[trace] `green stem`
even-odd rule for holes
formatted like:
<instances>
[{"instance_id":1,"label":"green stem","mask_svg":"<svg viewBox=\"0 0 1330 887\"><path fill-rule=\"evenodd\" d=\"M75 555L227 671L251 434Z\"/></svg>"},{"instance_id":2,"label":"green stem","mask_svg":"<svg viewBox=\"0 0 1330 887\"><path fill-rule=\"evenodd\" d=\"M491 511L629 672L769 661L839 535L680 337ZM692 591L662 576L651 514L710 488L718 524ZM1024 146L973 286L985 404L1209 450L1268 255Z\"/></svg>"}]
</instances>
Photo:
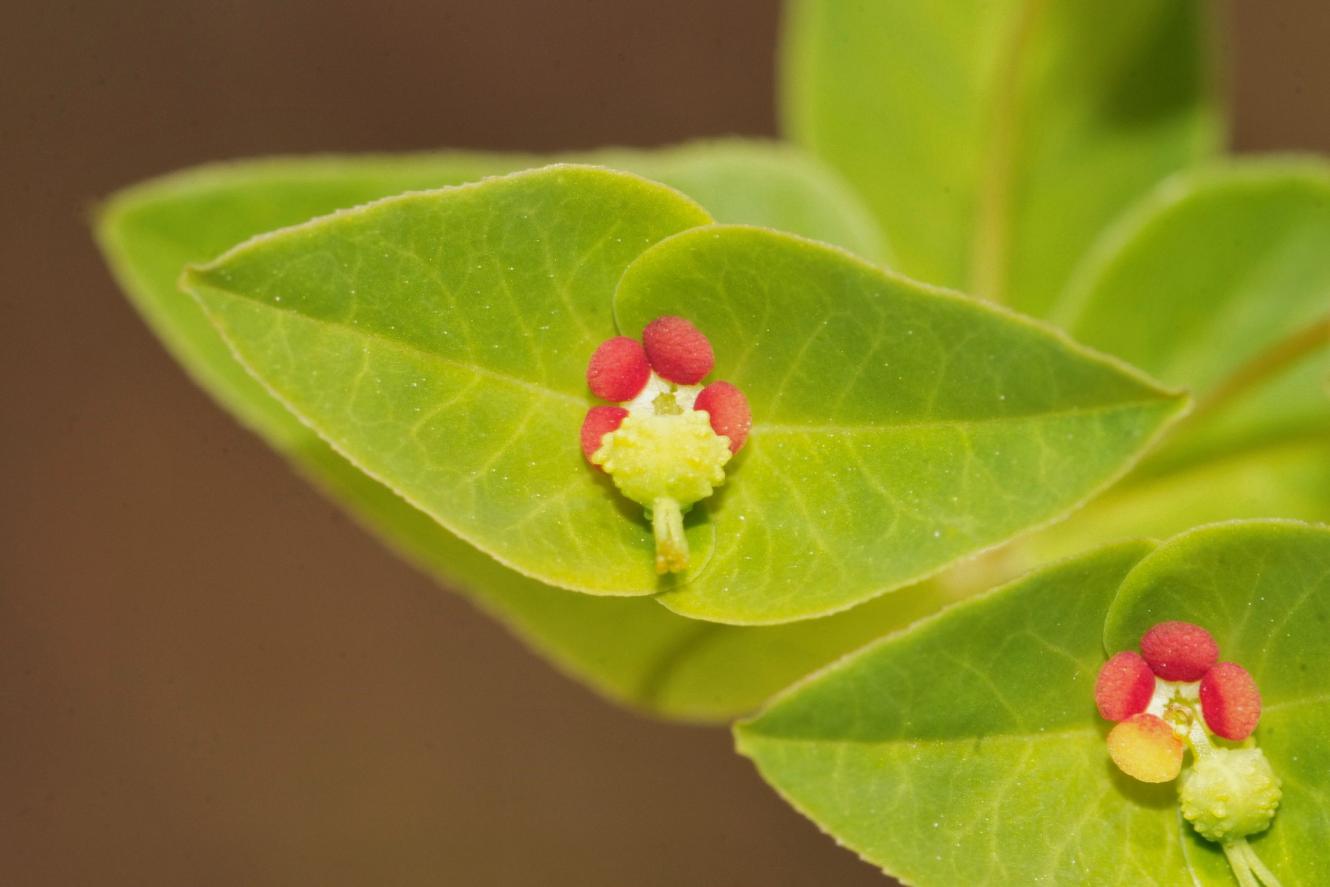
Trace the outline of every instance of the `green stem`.
<instances>
[{"instance_id":1,"label":"green stem","mask_svg":"<svg viewBox=\"0 0 1330 887\"><path fill-rule=\"evenodd\" d=\"M651 509L651 516L656 545L656 570L658 574L682 572L687 569L689 557L688 545L683 525L683 513L678 503L674 499L663 498L655 501Z\"/></svg>"},{"instance_id":2,"label":"green stem","mask_svg":"<svg viewBox=\"0 0 1330 887\"><path fill-rule=\"evenodd\" d=\"M1241 849L1247 844L1244 838L1224 843L1222 847L1230 866L1241 887L1261 887L1258 881L1252 873L1246 856Z\"/></svg>"},{"instance_id":3,"label":"green stem","mask_svg":"<svg viewBox=\"0 0 1330 887\"><path fill-rule=\"evenodd\" d=\"M1028 47L1035 25L1043 10L1045 0L1026 0L1017 16L1010 41L1005 48L996 75L997 90L989 110L989 139L985 153L981 187L977 196L976 219L971 254L970 293L996 302L1003 302L1010 250L1011 203L1018 135L1019 93L1022 68L1028 57Z\"/></svg>"},{"instance_id":4,"label":"green stem","mask_svg":"<svg viewBox=\"0 0 1330 887\"><path fill-rule=\"evenodd\" d=\"M1254 848L1244 838L1241 842L1241 849L1250 867L1260 881L1268 887L1282 887L1281 883L1271 870L1261 861Z\"/></svg>"},{"instance_id":5,"label":"green stem","mask_svg":"<svg viewBox=\"0 0 1330 887\"><path fill-rule=\"evenodd\" d=\"M1208 394L1199 398L1193 410L1181 424L1193 425L1203 418L1211 415L1238 397L1319 348L1330 346L1330 317L1324 317L1294 331L1283 339L1275 342L1241 365Z\"/></svg>"},{"instance_id":6,"label":"green stem","mask_svg":"<svg viewBox=\"0 0 1330 887\"><path fill-rule=\"evenodd\" d=\"M1202 760L1214 752L1215 748L1200 721L1200 716L1193 712L1188 726L1187 739L1196 761Z\"/></svg>"}]
</instances>

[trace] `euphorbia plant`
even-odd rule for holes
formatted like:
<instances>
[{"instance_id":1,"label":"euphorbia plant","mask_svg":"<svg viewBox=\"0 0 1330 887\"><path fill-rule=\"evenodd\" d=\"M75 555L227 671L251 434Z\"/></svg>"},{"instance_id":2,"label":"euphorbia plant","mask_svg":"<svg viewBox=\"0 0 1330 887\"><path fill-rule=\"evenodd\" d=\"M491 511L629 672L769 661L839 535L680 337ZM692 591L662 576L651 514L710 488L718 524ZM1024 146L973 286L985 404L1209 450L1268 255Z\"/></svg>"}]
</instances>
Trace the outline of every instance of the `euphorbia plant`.
<instances>
[{"instance_id":1,"label":"euphorbia plant","mask_svg":"<svg viewBox=\"0 0 1330 887\"><path fill-rule=\"evenodd\" d=\"M114 271L150 323L199 382L373 529L448 585L471 595L559 665L615 699L670 717L725 721L767 707L738 728L740 748L783 795L846 845L910 883L1229 883L1234 875L1311 884L1330 876L1324 840L1330 725L1324 631L1330 604L1328 531L1296 522L1330 518L1330 406L1325 395L1330 279L1330 175L1317 159L1216 160L1221 127L1205 3L916 4L809 2L789 7L783 75L790 146L740 141L554 158L466 154L252 161L177 174L113 197L97 230ZM1265 827L1240 834L1222 823L1202 776L1237 743L1257 743L1283 796ZM1199 627L1225 656L1192 678L1153 668L1171 622ZM1153 789L1117 771L1110 759L1161 782ZM1076 556L1004 586L1011 577L1068 554ZM1260 689L1257 727L1245 681Z\"/></svg>"}]
</instances>

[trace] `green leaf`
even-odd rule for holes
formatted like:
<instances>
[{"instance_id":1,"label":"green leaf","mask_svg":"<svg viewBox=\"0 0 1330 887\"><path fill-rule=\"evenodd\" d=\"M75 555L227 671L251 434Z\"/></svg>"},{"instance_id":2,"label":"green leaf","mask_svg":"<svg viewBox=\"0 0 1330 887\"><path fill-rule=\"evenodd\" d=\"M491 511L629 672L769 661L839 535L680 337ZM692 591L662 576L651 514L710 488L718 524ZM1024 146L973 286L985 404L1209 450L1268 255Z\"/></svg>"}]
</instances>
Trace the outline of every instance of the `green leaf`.
<instances>
[{"instance_id":1,"label":"green leaf","mask_svg":"<svg viewBox=\"0 0 1330 887\"><path fill-rule=\"evenodd\" d=\"M254 239L182 278L241 360L283 403L353 463L461 537L518 571L553 585L599 594L650 594L660 587L649 552L655 543L639 512L583 461L577 433L590 402L585 386L586 359L600 342L614 334L609 312L614 286L633 257L665 235L710 221L701 208L662 186L626 174L590 167L554 166L461 187L402 195ZM696 514L688 529L695 570L705 565L713 538L712 528Z\"/></svg>"},{"instance_id":2,"label":"green leaf","mask_svg":"<svg viewBox=\"0 0 1330 887\"><path fill-rule=\"evenodd\" d=\"M1145 790L1113 776L1093 701L1094 679L1103 660L1103 617L1121 581L1151 546L1131 542L1063 564L951 608L814 676L777 698L759 717L736 726L738 750L753 760L763 777L789 802L847 848L910 885L1108 884L1184 884L1185 880L1177 816L1167 791Z\"/></svg>"},{"instance_id":3,"label":"green leaf","mask_svg":"<svg viewBox=\"0 0 1330 887\"><path fill-rule=\"evenodd\" d=\"M1325 397L1324 380L1330 366L1330 168L1316 160L1240 160L1171 179L1105 235L1082 269L1058 314L1079 340L1115 354L1170 383L1192 389L1198 400L1196 413L1174 427L1165 445L1118 485L1063 524L1034 539L1027 553L1035 557L1066 554L1105 541L1144 534L1166 536L1202 523L1235 518L1280 517L1330 521L1330 400Z\"/></svg>"},{"instance_id":4,"label":"green leaf","mask_svg":"<svg viewBox=\"0 0 1330 887\"><path fill-rule=\"evenodd\" d=\"M1236 662L1250 670L1262 694L1263 710L1256 738L1283 783L1283 798L1271 828L1251 841L1261 858L1285 884L1330 884L1330 731L1330 528L1289 522L1226 523L1202 528L1174 539L1147 558L1129 575L1108 613L1103 639L1108 652L1134 647L1145 630L1160 621L1183 620L1204 626L1217 638L1222 660Z\"/></svg>"},{"instance_id":5,"label":"green leaf","mask_svg":"<svg viewBox=\"0 0 1330 887\"><path fill-rule=\"evenodd\" d=\"M1330 199L1330 167L1318 161L1282 159L1234 162L1176 178L1162 186L1101 240L1057 314L1077 339L1116 355L1173 384L1188 387L1197 396L1199 411L1208 416L1234 404L1243 408L1241 425L1230 420L1208 438L1230 445L1330 428L1330 405L1319 385L1330 364ZM1300 372L1298 383L1261 396L1260 386Z\"/></svg>"},{"instance_id":6,"label":"green leaf","mask_svg":"<svg viewBox=\"0 0 1330 887\"><path fill-rule=\"evenodd\" d=\"M1202 524L1225 520L1282 517L1312 521L1330 520L1330 434L1322 433L1269 441L1261 445L1243 448L1157 474L1143 472L1129 476L1069 518L1019 543L1009 555L1013 569L1067 556L1104 542L1143 536L1164 538Z\"/></svg>"},{"instance_id":7,"label":"green leaf","mask_svg":"<svg viewBox=\"0 0 1330 887\"><path fill-rule=\"evenodd\" d=\"M621 333L636 336L650 319L667 313L686 316L708 333L717 351L716 375L746 391L754 413L754 429L723 493L707 506L717 537L713 560L689 582L659 597L672 610L694 618L754 625L830 613L908 583L1069 510L1119 476L1182 405L1182 398L1030 321L988 305L882 272L837 250L761 229L721 226L694 229L667 239L635 260L619 286L614 308Z\"/></svg>"},{"instance_id":8,"label":"green leaf","mask_svg":"<svg viewBox=\"0 0 1330 887\"><path fill-rule=\"evenodd\" d=\"M880 262L888 257L882 232L870 211L842 178L798 149L782 144L731 140L712 143L698 143L664 151L636 151L613 149L562 158L627 170L678 189L701 203L717 222L766 226L840 246L865 258Z\"/></svg>"},{"instance_id":9,"label":"green leaf","mask_svg":"<svg viewBox=\"0 0 1330 887\"><path fill-rule=\"evenodd\" d=\"M313 436L238 365L195 301L180 293L176 281L186 264L206 262L248 238L339 210L405 192L465 183L548 163L536 155L453 152L425 154L338 156L268 159L209 165L164 177L121 192L104 209L98 231L103 250L122 284L157 335L192 376L238 418L280 450ZM836 176L794 149L774 144L728 140L655 151L610 150L574 156L635 172L682 190L699 202L719 221L764 225L834 243L871 258L879 258L880 233L866 211Z\"/></svg>"},{"instance_id":10,"label":"green leaf","mask_svg":"<svg viewBox=\"0 0 1330 887\"><path fill-rule=\"evenodd\" d=\"M649 600L597 598L558 591L514 573L459 539L344 460L269 395L234 359L196 302L177 290L176 281L183 265L205 261L253 235L401 191L472 180L536 161L531 157L453 154L250 161L205 167L156 180L120 193L99 213L98 239L122 286L177 359L215 397L391 545L446 584L467 594L568 672L614 698L662 714L693 719L727 719L751 709L791 681L856 646L941 605L947 594L933 587L915 588L841 616L769 630L704 625L673 615ZM842 186L792 151L777 146L729 142L656 152L613 152L614 162L646 168L702 199L715 215L836 238L836 226L858 214L845 208ZM745 196L747 188L767 196Z\"/></svg>"},{"instance_id":11,"label":"green leaf","mask_svg":"<svg viewBox=\"0 0 1330 887\"><path fill-rule=\"evenodd\" d=\"M354 512L361 521L416 564L464 594L568 673L613 699L658 715L695 721L727 721L754 710L777 691L849 651L936 610L953 598L951 590L928 582L828 618L772 627L740 627L694 621L675 615L649 599L598 597L553 588L515 573L459 539L314 439L308 449L291 453L298 467Z\"/></svg>"},{"instance_id":12,"label":"green leaf","mask_svg":"<svg viewBox=\"0 0 1330 887\"><path fill-rule=\"evenodd\" d=\"M1148 786L1125 777L1109 763L1104 743L1109 725L1100 719L1093 703L1094 678L1109 652L1134 647L1144 630L1160 620L1185 619L1213 630L1224 657L1252 670L1266 703L1257 739L1284 782L1284 801L1270 831L1251 843L1286 884L1320 884L1330 878L1330 853L1324 840L1330 821L1330 666L1325 638L1330 619L1330 528L1263 520L1193 530L1152 550L1146 543L1124 543L1053 567L954 607L855 654L783 693L761 715L736 727L738 746L787 800L843 844L910 885L1091 884L1228 885L1233 881L1218 847L1198 838L1178 815L1174 785Z\"/></svg>"},{"instance_id":13,"label":"green leaf","mask_svg":"<svg viewBox=\"0 0 1330 887\"><path fill-rule=\"evenodd\" d=\"M1219 140L1220 114L1214 83L1209 4L1198 0L1133 0L1123 3L966 0L944 4L795 0L788 8L783 70L784 122L792 137L840 170L864 195L888 234L898 269L921 279L978 293L1039 315L1049 307L1083 252L1106 224L1160 178L1214 151Z\"/></svg>"}]
</instances>

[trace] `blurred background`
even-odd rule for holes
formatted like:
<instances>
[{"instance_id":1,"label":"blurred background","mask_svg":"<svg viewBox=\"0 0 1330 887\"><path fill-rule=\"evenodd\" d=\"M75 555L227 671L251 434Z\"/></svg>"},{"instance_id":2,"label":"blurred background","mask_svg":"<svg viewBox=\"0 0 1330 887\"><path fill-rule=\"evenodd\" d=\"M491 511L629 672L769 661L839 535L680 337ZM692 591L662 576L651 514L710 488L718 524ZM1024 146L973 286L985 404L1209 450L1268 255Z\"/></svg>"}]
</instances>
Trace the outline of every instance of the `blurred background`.
<instances>
[{"instance_id":1,"label":"blurred background","mask_svg":"<svg viewBox=\"0 0 1330 887\"><path fill-rule=\"evenodd\" d=\"M91 2L8 3L0 30L0 429L0 885L872 885L886 882L786 807L732 751L728 731L659 724L612 707L536 659L488 619L395 559L210 403L158 346L113 285L88 236L88 206L123 184L201 161L258 154L450 147L561 150L609 144L649 146L720 134L774 135L773 64L780 6L771 0L380 2ZM1234 0L1224 32L1239 150L1330 150L1330 8L1321 0Z\"/></svg>"}]
</instances>

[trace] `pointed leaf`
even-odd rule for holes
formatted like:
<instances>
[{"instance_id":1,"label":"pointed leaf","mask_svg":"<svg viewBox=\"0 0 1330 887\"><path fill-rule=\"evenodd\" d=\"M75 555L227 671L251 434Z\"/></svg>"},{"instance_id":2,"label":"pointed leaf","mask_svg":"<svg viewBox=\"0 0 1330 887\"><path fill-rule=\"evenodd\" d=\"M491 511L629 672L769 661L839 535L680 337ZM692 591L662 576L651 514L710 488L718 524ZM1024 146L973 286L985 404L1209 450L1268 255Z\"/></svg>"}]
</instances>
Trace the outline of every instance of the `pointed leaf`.
<instances>
[{"instance_id":1,"label":"pointed leaf","mask_svg":"<svg viewBox=\"0 0 1330 887\"><path fill-rule=\"evenodd\" d=\"M1063 564L949 609L814 676L777 698L760 716L736 727L738 748L785 799L846 847L908 884L932 887L971 885L1125 883L1179 885L1187 882L1172 785L1149 790L1114 776L1104 743L1107 730L1094 705L1094 679L1103 660L1103 617L1120 582L1150 546L1134 542Z\"/></svg>"},{"instance_id":2,"label":"pointed leaf","mask_svg":"<svg viewBox=\"0 0 1330 887\"><path fill-rule=\"evenodd\" d=\"M1099 230L1160 178L1215 150L1220 118L1212 76L1210 5L1198 0L1167 3L1143 0L1120 3L963 0L942 5L798 0L789 5L783 72L784 123L793 138L836 167L862 192L888 233L898 268L921 279L998 299L1035 314L1046 310Z\"/></svg>"},{"instance_id":3,"label":"pointed leaf","mask_svg":"<svg viewBox=\"0 0 1330 887\"><path fill-rule=\"evenodd\" d=\"M1330 528L1285 522L1257 521L1204 527L1154 547L1128 542L1063 563L956 606L841 661L780 695L761 715L736 727L739 750L753 759L764 778L805 815L866 859L911 884L1083 884L1230 885L1234 881L1219 847L1198 837L1178 814L1176 785L1148 786L1127 778L1109 763L1105 740L1110 724L1099 717L1094 700L1095 677L1110 653L1135 648L1146 629L1163 620L1186 620L1207 627L1219 642L1221 659L1246 665L1259 685L1266 707L1255 737L1284 783L1284 799L1270 829L1251 843L1285 884L1322 884L1330 873L1330 855L1324 843L1330 787L1330 668L1324 628L1330 621Z\"/></svg>"},{"instance_id":4,"label":"pointed leaf","mask_svg":"<svg viewBox=\"0 0 1330 887\"><path fill-rule=\"evenodd\" d=\"M634 262L619 287L614 308L621 332L634 337L655 316L675 313L689 318L709 335L718 352L715 377L736 383L748 396L754 416L752 434L724 491L708 508L717 536L713 559L691 582L660 596L662 604L694 618L740 623L769 623L825 614L910 582L1067 511L1122 473L1184 402L1128 369L1081 348L1050 329L982 303L881 272L834 249L760 229L718 226L691 230L664 241Z\"/></svg>"}]
</instances>

